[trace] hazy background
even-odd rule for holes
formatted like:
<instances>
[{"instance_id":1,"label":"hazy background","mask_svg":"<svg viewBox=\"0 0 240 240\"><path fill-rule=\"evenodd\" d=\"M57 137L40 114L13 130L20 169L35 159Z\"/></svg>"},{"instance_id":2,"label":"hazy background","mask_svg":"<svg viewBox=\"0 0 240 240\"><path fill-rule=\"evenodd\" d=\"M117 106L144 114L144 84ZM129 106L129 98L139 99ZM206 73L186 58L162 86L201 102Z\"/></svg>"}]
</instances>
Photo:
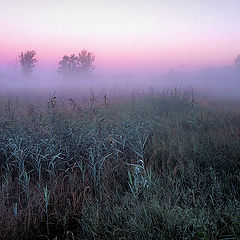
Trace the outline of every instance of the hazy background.
<instances>
[{"instance_id":1,"label":"hazy background","mask_svg":"<svg viewBox=\"0 0 240 240\"><path fill-rule=\"evenodd\" d=\"M239 74L233 67L233 61L240 52L240 0L234 0L147 0L50 0L17 0L5 1L1 0L0 15L1 28L0 47L0 76L1 92L5 93L6 89L11 90L21 88L30 91L44 89L51 92L55 89L59 92L72 88L75 92L80 90L105 88L129 90L129 85L133 89L164 86L192 86L210 93L237 96L240 91L239 84ZM96 55L94 75L89 79L76 81L59 79L56 72L58 63L65 54L77 53L84 48ZM36 50L38 61L34 73L34 77L31 81L20 78L19 60L18 56L21 51Z\"/></svg>"}]
</instances>

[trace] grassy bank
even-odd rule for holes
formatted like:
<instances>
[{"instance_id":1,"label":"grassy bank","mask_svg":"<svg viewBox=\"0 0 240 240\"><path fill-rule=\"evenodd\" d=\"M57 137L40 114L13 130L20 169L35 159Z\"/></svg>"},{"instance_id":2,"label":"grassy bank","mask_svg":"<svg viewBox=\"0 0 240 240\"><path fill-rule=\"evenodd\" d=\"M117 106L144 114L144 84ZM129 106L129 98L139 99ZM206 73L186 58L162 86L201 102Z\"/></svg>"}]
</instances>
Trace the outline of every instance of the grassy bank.
<instances>
[{"instance_id":1,"label":"grassy bank","mask_svg":"<svg viewBox=\"0 0 240 240\"><path fill-rule=\"evenodd\" d=\"M17 101L1 100L0 133L0 238L5 239L225 239L237 239L240 235L240 114L237 103L203 100L194 98L191 92L175 91L162 93L153 93L141 98L132 97L130 100L111 103L106 96L98 101L92 96L88 104L79 104L72 99L61 101L54 97L43 108L29 103L20 108Z\"/></svg>"}]
</instances>

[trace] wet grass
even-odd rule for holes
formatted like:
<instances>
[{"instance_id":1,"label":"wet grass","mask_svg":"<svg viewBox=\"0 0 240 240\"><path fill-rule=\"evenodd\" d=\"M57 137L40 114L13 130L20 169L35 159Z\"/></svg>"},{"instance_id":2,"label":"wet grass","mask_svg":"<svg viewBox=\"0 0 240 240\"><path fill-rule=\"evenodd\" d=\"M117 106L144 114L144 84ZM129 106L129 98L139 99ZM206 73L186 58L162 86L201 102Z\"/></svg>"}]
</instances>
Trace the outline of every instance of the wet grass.
<instances>
[{"instance_id":1,"label":"wet grass","mask_svg":"<svg viewBox=\"0 0 240 240\"><path fill-rule=\"evenodd\" d=\"M15 100L1 100L0 135L0 239L153 239L237 239L240 235L240 113L236 103L195 99L190 91L175 91L156 93L152 92L144 97L133 97L126 101L112 102L105 95L99 101L92 95L89 103L80 104L73 99L58 101L57 97L52 97L44 108L28 103L22 106Z\"/></svg>"}]
</instances>

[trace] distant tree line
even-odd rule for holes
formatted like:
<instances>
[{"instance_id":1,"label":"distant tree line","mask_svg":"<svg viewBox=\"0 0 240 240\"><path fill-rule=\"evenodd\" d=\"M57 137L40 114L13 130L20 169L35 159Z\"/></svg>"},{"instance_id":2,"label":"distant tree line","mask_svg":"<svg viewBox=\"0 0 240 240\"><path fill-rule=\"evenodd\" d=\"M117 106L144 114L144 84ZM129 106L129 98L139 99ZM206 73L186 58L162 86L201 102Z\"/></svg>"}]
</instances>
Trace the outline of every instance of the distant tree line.
<instances>
[{"instance_id":1,"label":"distant tree line","mask_svg":"<svg viewBox=\"0 0 240 240\"><path fill-rule=\"evenodd\" d=\"M95 55L93 53L86 51L88 50L83 49L80 53L76 54L71 54L70 56L66 55L63 56L61 62L60 60L58 64L59 66L57 72L61 75L67 77L72 77L85 76L92 72L94 69L93 63L95 59ZM31 76L31 74L35 66L38 61L36 58L36 53L34 50L30 50L32 51L21 52L21 54L19 55L22 74L25 76ZM240 70L240 55L238 55L234 61L234 66L238 69Z\"/></svg>"},{"instance_id":2,"label":"distant tree line","mask_svg":"<svg viewBox=\"0 0 240 240\"><path fill-rule=\"evenodd\" d=\"M240 69L240 55L238 55L236 59L235 58L234 63L237 69Z\"/></svg>"},{"instance_id":3,"label":"distant tree line","mask_svg":"<svg viewBox=\"0 0 240 240\"><path fill-rule=\"evenodd\" d=\"M57 72L61 75L67 77L72 77L85 76L91 73L94 69L93 63L95 59L95 55L93 53L86 51L88 50L83 49L80 53L76 54L71 54L70 56L64 55L61 61L60 60L58 64L59 66ZM24 76L31 76L33 70L35 66L38 61L36 58L36 53L34 50L30 50L25 52L21 52L19 56L20 62L21 71Z\"/></svg>"}]
</instances>

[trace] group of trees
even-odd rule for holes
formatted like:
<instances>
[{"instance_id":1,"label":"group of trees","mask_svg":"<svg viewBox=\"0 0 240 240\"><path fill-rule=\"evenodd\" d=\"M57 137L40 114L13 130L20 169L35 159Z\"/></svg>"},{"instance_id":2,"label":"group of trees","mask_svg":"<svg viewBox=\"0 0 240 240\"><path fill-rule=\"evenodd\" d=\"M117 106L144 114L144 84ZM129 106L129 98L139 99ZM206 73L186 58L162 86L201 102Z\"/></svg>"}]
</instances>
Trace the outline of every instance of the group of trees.
<instances>
[{"instance_id":1,"label":"group of trees","mask_svg":"<svg viewBox=\"0 0 240 240\"><path fill-rule=\"evenodd\" d=\"M93 63L95 59L95 55L88 51L84 49L80 52L81 53L69 55L71 56L64 55L61 61L59 61L58 73L64 76L70 77L68 76L75 77L85 75L91 73L94 69ZM36 58L36 52L33 50L23 53L22 51L20 55L19 55L22 74L25 76L31 76L33 70L35 66L38 61Z\"/></svg>"},{"instance_id":2,"label":"group of trees","mask_svg":"<svg viewBox=\"0 0 240 240\"><path fill-rule=\"evenodd\" d=\"M95 56L91 53L84 49L77 55L73 54L70 56L65 55L59 63L58 73L68 76L70 75L74 76L78 76L80 74L84 74L92 72L94 70L93 63L95 59Z\"/></svg>"}]
</instances>

